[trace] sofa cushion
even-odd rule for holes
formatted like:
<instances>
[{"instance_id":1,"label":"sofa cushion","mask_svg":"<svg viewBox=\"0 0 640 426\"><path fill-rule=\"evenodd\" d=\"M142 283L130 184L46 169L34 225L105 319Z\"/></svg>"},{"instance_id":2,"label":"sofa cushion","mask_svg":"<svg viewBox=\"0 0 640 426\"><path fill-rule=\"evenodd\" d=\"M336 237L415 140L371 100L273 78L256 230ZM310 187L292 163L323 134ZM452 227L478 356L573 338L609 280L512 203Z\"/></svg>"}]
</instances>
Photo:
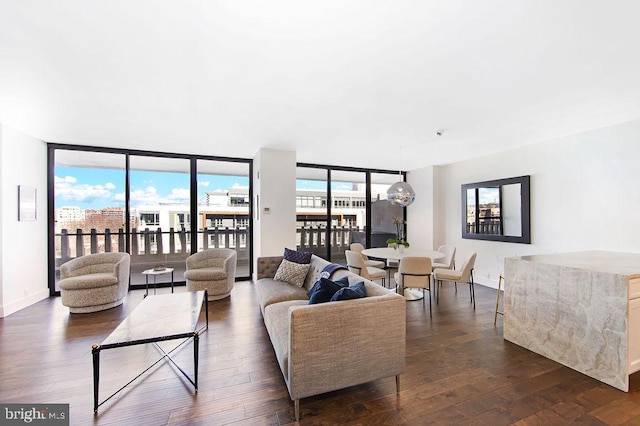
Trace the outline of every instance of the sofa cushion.
<instances>
[{"instance_id":1,"label":"sofa cushion","mask_svg":"<svg viewBox=\"0 0 640 426\"><path fill-rule=\"evenodd\" d=\"M361 281L348 287L344 287L340 289L331 297L330 301L335 301L357 299L367 297L365 285L363 281Z\"/></svg>"},{"instance_id":2,"label":"sofa cushion","mask_svg":"<svg viewBox=\"0 0 640 426\"><path fill-rule=\"evenodd\" d=\"M275 280L271 278L266 278L258 281L255 284L258 299L261 309L264 314L264 308L272 304L292 300L301 300L306 304L308 299L306 289L297 287L284 282Z\"/></svg>"},{"instance_id":3,"label":"sofa cushion","mask_svg":"<svg viewBox=\"0 0 640 426\"><path fill-rule=\"evenodd\" d=\"M314 286L310 291L309 300L308 304L312 305L313 304L324 303L330 301L334 294L341 289L347 286L348 282L341 281L335 282L325 278L321 278Z\"/></svg>"},{"instance_id":4,"label":"sofa cushion","mask_svg":"<svg viewBox=\"0 0 640 426\"><path fill-rule=\"evenodd\" d=\"M288 261L297 263L302 264L308 264L311 262L312 252L306 252L291 250L285 247L284 252L284 259L288 260Z\"/></svg>"},{"instance_id":5,"label":"sofa cushion","mask_svg":"<svg viewBox=\"0 0 640 426\"><path fill-rule=\"evenodd\" d=\"M301 264L293 262L283 259L275 274L274 279L281 281L283 281L298 287L302 287L310 267L310 264Z\"/></svg>"},{"instance_id":6,"label":"sofa cushion","mask_svg":"<svg viewBox=\"0 0 640 426\"><path fill-rule=\"evenodd\" d=\"M223 280L227 278L227 273L223 269L215 267L208 267L204 268L186 270L184 273L184 277L189 280L200 281Z\"/></svg>"}]
</instances>

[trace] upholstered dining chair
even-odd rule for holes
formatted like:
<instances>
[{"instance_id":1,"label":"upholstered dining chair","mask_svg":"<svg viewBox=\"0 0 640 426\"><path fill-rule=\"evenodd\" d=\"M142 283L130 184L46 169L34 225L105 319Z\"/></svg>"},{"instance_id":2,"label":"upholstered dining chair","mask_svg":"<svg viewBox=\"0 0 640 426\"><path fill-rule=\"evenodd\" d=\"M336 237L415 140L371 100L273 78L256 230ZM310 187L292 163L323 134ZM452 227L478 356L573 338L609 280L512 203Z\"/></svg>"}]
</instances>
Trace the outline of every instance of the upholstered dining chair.
<instances>
[{"instance_id":1,"label":"upholstered dining chair","mask_svg":"<svg viewBox=\"0 0 640 426\"><path fill-rule=\"evenodd\" d=\"M422 289L423 293L423 307L426 296L424 291L429 291L429 297L430 317L432 317L431 292L432 259L428 257L413 257L407 256L400 260L398 271L394 274L394 278L398 286L400 293L403 294L405 288L415 288Z\"/></svg>"},{"instance_id":2,"label":"upholstered dining chair","mask_svg":"<svg viewBox=\"0 0 640 426\"><path fill-rule=\"evenodd\" d=\"M382 268L381 269L385 267L385 262L376 260L372 260L367 257L367 256L362 254L362 250L364 250L364 246L360 243L351 243L350 246L350 250L356 252L361 253L364 259L365 265L378 268Z\"/></svg>"},{"instance_id":3,"label":"upholstered dining chair","mask_svg":"<svg viewBox=\"0 0 640 426\"><path fill-rule=\"evenodd\" d=\"M475 311L475 292L473 278L473 270L477 253L472 253L464 263L461 269L457 270L438 268L433 271L434 277L436 284L436 303L439 303L439 286L444 282L455 282L453 283L461 282L461 283L465 282L469 284L469 288L471 301Z\"/></svg>"},{"instance_id":4,"label":"upholstered dining chair","mask_svg":"<svg viewBox=\"0 0 640 426\"><path fill-rule=\"evenodd\" d=\"M439 262L433 262L432 267L434 270L438 268L451 269L455 269L455 259L456 247L449 245L442 245L438 247L437 251L446 255L442 258L437 260Z\"/></svg>"},{"instance_id":5,"label":"upholstered dining chair","mask_svg":"<svg viewBox=\"0 0 640 426\"><path fill-rule=\"evenodd\" d=\"M350 250L346 250L345 253L347 264L349 271L369 280L373 281L379 278L382 282L382 285L385 286L385 281L388 273L383 269L365 265L363 254Z\"/></svg>"}]
</instances>

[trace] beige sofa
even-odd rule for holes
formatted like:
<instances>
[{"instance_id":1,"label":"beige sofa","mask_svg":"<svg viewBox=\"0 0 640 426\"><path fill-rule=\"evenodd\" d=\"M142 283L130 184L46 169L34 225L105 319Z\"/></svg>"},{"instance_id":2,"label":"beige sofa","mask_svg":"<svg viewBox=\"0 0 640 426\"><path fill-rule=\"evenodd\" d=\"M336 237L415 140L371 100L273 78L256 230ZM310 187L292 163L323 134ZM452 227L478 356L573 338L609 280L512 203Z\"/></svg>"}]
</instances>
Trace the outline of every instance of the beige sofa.
<instances>
[{"instance_id":1,"label":"beige sofa","mask_svg":"<svg viewBox=\"0 0 640 426\"><path fill-rule=\"evenodd\" d=\"M387 377L396 376L396 386L399 386L399 376L405 369L406 320L406 300L401 296L345 270L338 270L331 276L332 281L348 274L350 283L364 281L367 293L366 298L309 305L307 294L328 262L314 255L303 287L299 288L290 284L272 279L283 257L262 257L258 259L256 290L264 321L291 398L294 402L296 420L299 420L299 399Z\"/></svg>"}]
</instances>

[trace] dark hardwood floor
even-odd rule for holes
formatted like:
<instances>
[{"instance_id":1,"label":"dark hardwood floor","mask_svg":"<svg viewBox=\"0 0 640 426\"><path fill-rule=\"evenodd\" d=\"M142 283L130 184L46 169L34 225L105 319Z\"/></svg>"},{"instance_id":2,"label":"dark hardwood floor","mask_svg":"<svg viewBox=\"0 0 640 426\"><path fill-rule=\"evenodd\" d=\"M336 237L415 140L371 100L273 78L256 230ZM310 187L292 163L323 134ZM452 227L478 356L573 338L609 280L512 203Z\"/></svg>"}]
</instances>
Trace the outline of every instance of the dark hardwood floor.
<instances>
[{"instance_id":1,"label":"dark hardwood floor","mask_svg":"<svg viewBox=\"0 0 640 426\"><path fill-rule=\"evenodd\" d=\"M91 344L102 341L142 299L143 291L131 291L123 306L99 313L70 315L58 298L50 298L0 320L0 401L4 403L69 403L71 425L215 425L232 424L253 425L286 424L294 422L293 404L289 398L256 302L252 282L236 283L230 299L210 303L210 328L201 336L199 392L194 395L192 387L168 362L162 362L99 409L98 415L93 415ZM433 319L421 302L409 302L407 308L407 369L401 380L401 393L396 396L394 379L390 378L301 400L301 424L328 424L377 425L468 424L490 425L513 424L640 424L640 377L632 376L632 392L625 393L503 340L501 316L494 328L495 290L476 286L477 310L471 308L465 284L455 293L451 285L443 289L439 306L434 305ZM157 359L159 353L151 344L102 352L101 399L117 389ZM178 351L176 358L189 374L193 370L192 347L190 342ZM384 333L385 318L380 318L380 333ZM163 347L170 350L172 342L164 342Z\"/></svg>"}]
</instances>

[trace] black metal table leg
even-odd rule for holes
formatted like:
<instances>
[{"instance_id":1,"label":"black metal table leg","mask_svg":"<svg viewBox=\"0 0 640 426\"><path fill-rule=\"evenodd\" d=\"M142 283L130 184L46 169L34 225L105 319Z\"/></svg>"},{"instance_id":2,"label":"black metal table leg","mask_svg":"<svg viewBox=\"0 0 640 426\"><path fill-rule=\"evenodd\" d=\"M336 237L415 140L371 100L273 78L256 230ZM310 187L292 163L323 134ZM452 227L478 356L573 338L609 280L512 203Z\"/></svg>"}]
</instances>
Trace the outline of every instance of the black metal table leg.
<instances>
[{"instance_id":1,"label":"black metal table leg","mask_svg":"<svg viewBox=\"0 0 640 426\"><path fill-rule=\"evenodd\" d=\"M97 413L98 408L99 394L99 380L100 358L100 346L95 343L92 347L93 369L94 393L94 413Z\"/></svg>"},{"instance_id":2,"label":"black metal table leg","mask_svg":"<svg viewBox=\"0 0 640 426\"><path fill-rule=\"evenodd\" d=\"M199 344L199 332L195 330L194 335L194 383L195 391L197 394L198 390L198 366Z\"/></svg>"}]
</instances>

